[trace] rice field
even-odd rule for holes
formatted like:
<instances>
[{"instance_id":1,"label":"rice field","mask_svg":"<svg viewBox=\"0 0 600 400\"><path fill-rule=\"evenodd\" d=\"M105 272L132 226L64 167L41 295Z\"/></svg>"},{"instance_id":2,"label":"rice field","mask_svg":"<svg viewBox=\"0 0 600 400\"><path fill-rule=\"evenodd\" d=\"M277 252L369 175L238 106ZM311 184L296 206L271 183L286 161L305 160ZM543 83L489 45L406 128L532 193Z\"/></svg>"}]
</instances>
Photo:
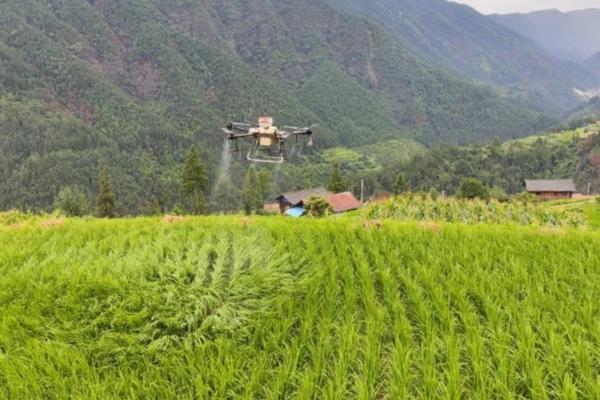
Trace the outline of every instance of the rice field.
<instances>
[{"instance_id":1,"label":"rice field","mask_svg":"<svg viewBox=\"0 0 600 400\"><path fill-rule=\"evenodd\" d=\"M13 399L433 399L600 399L600 232L493 225L464 226L352 220L288 220L277 218L210 217L206 218L115 220L44 219L0 225L0 398Z\"/></svg>"}]
</instances>

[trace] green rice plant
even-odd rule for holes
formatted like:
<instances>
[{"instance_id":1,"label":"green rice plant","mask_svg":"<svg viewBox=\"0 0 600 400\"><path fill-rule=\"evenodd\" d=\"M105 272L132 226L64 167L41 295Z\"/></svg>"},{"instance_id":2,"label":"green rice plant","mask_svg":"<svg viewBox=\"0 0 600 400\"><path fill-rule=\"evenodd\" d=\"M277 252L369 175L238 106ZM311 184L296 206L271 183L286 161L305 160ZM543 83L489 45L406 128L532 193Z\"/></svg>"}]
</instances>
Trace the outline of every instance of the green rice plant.
<instances>
[{"instance_id":1,"label":"green rice plant","mask_svg":"<svg viewBox=\"0 0 600 400\"><path fill-rule=\"evenodd\" d=\"M542 230L527 226L480 224L494 219L502 205L494 203L425 202L407 199L404 207L414 215L436 215L451 222L478 221L472 225L386 221L369 223L356 219L310 219L202 217L169 221L153 218L123 220L37 219L0 228L0 399L129 398L193 399L202 398L237 399L351 399L476 398L595 399L600 395L600 303L600 233L586 230ZM541 221L536 209L517 207L506 209L511 221ZM396 204L380 206L387 213L398 212Z\"/></svg>"}]
</instances>

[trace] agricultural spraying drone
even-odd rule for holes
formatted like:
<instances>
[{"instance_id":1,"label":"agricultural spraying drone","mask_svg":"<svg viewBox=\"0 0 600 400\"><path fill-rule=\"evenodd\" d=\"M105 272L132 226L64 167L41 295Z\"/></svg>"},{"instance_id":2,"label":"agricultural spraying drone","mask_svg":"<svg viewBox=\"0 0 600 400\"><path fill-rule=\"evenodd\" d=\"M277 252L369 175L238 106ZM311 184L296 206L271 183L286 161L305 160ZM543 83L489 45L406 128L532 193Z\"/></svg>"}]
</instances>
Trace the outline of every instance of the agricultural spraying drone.
<instances>
[{"instance_id":1,"label":"agricultural spraying drone","mask_svg":"<svg viewBox=\"0 0 600 400\"><path fill-rule=\"evenodd\" d=\"M313 141L312 136L315 125L308 127L283 126L281 129L273 125L273 117L261 117L257 125L246 123L231 123L223 130L227 135L227 139L235 144L232 151L239 151L238 139L247 139L252 140L252 144L247 155L247 159L252 162L275 163L281 163L285 161L286 153L285 143L287 139L294 137L297 143L299 136L308 136L308 146L313 146Z\"/></svg>"}]
</instances>

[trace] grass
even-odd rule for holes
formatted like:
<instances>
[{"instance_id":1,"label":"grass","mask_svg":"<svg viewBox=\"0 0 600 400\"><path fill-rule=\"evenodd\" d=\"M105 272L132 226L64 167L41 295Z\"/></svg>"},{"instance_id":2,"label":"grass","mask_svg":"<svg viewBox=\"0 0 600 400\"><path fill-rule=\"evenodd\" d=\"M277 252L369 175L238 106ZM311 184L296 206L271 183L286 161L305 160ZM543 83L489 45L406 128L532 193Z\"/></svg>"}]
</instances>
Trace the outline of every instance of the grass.
<instances>
[{"instance_id":1,"label":"grass","mask_svg":"<svg viewBox=\"0 0 600 400\"><path fill-rule=\"evenodd\" d=\"M537 228L493 225L423 225L390 221L362 223L359 219L293 220L274 218L211 217L163 220L156 218L121 220L36 219L0 227L0 398L17 399L109 398L326 399L480 398L587 399L600 398L600 257L600 233L574 230L541 231Z\"/></svg>"}]
</instances>

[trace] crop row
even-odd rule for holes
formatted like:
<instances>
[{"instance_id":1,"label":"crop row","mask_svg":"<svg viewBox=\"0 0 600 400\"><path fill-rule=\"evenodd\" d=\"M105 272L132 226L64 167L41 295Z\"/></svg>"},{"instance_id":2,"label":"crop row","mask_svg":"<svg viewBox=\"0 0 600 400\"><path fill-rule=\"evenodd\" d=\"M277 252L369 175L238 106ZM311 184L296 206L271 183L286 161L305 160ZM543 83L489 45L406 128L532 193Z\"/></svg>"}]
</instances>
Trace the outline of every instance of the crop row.
<instances>
[{"instance_id":1,"label":"crop row","mask_svg":"<svg viewBox=\"0 0 600 400\"><path fill-rule=\"evenodd\" d=\"M586 226L583 216L576 212L565 210L552 210L536 204L516 202L509 202L503 203L495 201L466 200L449 198L430 199L424 199L412 196L395 197L386 202L372 205L367 209L366 216L371 219L393 219L405 221L434 221L454 223L475 224L483 223L488 224L508 224L578 228Z\"/></svg>"}]
</instances>

